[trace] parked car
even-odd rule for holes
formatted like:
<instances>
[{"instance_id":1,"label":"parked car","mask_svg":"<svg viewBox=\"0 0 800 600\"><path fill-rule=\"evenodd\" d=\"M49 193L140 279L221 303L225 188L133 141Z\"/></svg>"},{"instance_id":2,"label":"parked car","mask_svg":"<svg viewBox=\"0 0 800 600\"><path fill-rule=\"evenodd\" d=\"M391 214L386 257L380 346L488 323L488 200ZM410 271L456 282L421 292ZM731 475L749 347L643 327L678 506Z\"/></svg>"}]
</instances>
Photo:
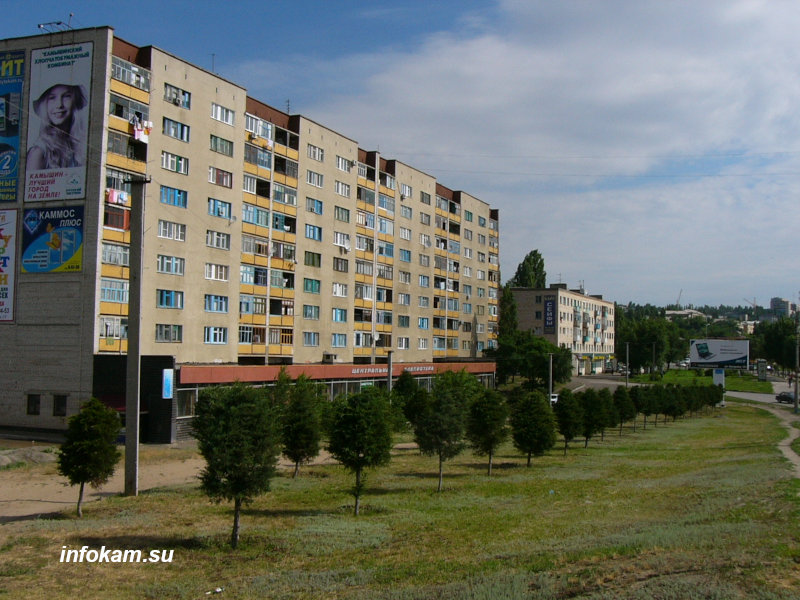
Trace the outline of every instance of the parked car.
<instances>
[{"instance_id":1,"label":"parked car","mask_svg":"<svg viewBox=\"0 0 800 600\"><path fill-rule=\"evenodd\" d=\"M558 399L558 394L556 393L552 393L549 397L551 406L557 403Z\"/></svg>"},{"instance_id":2,"label":"parked car","mask_svg":"<svg viewBox=\"0 0 800 600\"><path fill-rule=\"evenodd\" d=\"M775 396L777 402L781 403L794 404L794 394L791 392L781 392Z\"/></svg>"}]
</instances>

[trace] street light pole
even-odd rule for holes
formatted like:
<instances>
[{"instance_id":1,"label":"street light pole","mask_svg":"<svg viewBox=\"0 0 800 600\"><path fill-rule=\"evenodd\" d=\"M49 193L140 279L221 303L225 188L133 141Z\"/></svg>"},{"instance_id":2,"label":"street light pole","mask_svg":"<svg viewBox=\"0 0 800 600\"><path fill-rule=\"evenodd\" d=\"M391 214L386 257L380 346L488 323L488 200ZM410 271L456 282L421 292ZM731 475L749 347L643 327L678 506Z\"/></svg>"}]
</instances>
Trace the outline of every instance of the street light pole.
<instances>
[{"instance_id":1,"label":"street light pole","mask_svg":"<svg viewBox=\"0 0 800 600\"><path fill-rule=\"evenodd\" d=\"M553 353L549 353L549 390L548 401L552 401L553 387Z\"/></svg>"},{"instance_id":2,"label":"street light pole","mask_svg":"<svg viewBox=\"0 0 800 600\"><path fill-rule=\"evenodd\" d=\"M626 380L626 388L628 387L629 383L630 364L629 359L629 342L626 341L626 368L625 372Z\"/></svg>"},{"instance_id":3,"label":"street light pole","mask_svg":"<svg viewBox=\"0 0 800 600\"><path fill-rule=\"evenodd\" d=\"M796 329L795 333L796 341L796 355L794 379L794 414L799 414L798 404L799 400L798 395L799 388L798 377L800 373L800 312L795 312Z\"/></svg>"},{"instance_id":4,"label":"street light pole","mask_svg":"<svg viewBox=\"0 0 800 600\"><path fill-rule=\"evenodd\" d=\"M131 194L132 205L130 219L128 322L128 334L126 384L125 441L125 469L124 494L130 496L138 496L138 488L140 403L140 337L141 289L145 191L145 185L151 181L149 176L128 180L135 193Z\"/></svg>"}]
</instances>

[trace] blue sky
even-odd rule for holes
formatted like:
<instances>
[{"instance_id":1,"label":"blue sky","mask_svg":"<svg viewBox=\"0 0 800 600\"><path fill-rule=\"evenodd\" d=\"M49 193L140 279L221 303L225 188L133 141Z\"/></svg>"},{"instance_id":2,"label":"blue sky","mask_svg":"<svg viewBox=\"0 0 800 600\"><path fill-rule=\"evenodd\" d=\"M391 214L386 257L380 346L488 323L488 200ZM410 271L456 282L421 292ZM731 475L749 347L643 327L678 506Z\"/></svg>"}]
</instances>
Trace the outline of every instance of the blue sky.
<instances>
[{"instance_id":1,"label":"blue sky","mask_svg":"<svg viewBox=\"0 0 800 600\"><path fill-rule=\"evenodd\" d=\"M155 45L247 87L251 95L278 108L309 117L371 148L428 172L449 188L463 189L500 209L502 276L507 281L527 252L537 248L544 257L549 282L561 281L618 302L682 303L745 304L745 297L765 306L773 295L797 301L800 288L800 50L800 3L778 0L715 0L693 1L625 0L381 1L141 2L125 7L105 2L4 1L0 37L34 35L39 23L71 20L73 28L112 25L119 36L137 45Z\"/></svg>"}]
</instances>

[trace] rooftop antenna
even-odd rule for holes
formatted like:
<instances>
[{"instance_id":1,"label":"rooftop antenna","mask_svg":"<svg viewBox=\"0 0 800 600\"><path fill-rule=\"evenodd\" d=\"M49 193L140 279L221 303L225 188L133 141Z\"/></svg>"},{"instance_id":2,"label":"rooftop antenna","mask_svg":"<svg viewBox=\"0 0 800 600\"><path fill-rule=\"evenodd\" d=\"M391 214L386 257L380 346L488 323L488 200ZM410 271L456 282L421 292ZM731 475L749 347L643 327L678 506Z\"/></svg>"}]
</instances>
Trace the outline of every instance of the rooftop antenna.
<instances>
[{"instance_id":1,"label":"rooftop antenna","mask_svg":"<svg viewBox=\"0 0 800 600\"><path fill-rule=\"evenodd\" d=\"M213 74L215 71L215 53L211 53L212 63L212 68L211 70Z\"/></svg>"},{"instance_id":2,"label":"rooftop antenna","mask_svg":"<svg viewBox=\"0 0 800 600\"><path fill-rule=\"evenodd\" d=\"M286 111L287 113L291 113L290 103L290 99L287 99L286 102Z\"/></svg>"},{"instance_id":3,"label":"rooftop antenna","mask_svg":"<svg viewBox=\"0 0 800 600\"><path fill-rule=\"evenodd\" d=\"M47 33L63 32L64 31L72 30L71 21L75 13L69 13L69 18L67 24L62 21L55 21L43 23L38 24L38 28L42 30Z\"/></svg>"}]
</instances>

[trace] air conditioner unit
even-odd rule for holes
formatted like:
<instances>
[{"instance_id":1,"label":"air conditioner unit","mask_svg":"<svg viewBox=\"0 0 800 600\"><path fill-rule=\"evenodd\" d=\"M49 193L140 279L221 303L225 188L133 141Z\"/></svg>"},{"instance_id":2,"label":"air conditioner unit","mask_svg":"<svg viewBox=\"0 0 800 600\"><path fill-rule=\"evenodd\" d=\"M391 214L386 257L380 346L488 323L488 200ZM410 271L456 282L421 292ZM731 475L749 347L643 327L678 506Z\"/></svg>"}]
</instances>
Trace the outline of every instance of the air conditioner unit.
<instances>
[{"instance_id":1,"label":"air conditioner unit","mask_svg":"<svg viewBox=\"0 0 800 600\"><path fill-rule=\"evenodd\" d=\"M346 242L344 246L345 250L345 251L349 252L351 248L349 242Z\"/></svg>"},{"instance_id":2,"label":"air conditioner unit","mask_svg":"<svg viewBox=\"0 0 800 600\"><path fill-rule=\"evenodd\" d=\"M283 229L285 230L283 231L289 232L291 230L291 226L287 225L284 225Z\"/></svg>"},{"instance_id":3,"label":"air conditioner unit","mask_svg":"<svg viewBox=\"0 0 800 600\"><path fill-rule=\"evenodd\" d=\"M181 100L178 96L172 98L172 103L177 106L180 106L181 104Z\"/></svg>"}]
</instances>

